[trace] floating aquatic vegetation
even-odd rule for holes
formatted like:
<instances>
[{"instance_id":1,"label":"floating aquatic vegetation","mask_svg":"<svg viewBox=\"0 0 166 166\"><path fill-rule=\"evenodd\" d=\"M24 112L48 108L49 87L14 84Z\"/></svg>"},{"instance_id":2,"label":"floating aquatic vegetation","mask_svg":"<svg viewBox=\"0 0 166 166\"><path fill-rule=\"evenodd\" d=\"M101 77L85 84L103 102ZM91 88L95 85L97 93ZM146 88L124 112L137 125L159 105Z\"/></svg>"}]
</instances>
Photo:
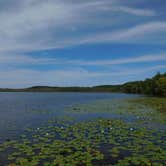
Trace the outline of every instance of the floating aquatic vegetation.
<instances>
[{"instance_id":1,"label":"floating aquatic vegetation","mask_svg":"<svg viewBox=\"0 0 166 166\"><path fill-rule=\"evenodd\" d=\"M34 109L32 110L27 110L28 113L37 114L49 114L53 113L53 111L43 110L38 109Z\"/></svg>"},{"instance_id":2,"label":"floating aquatic vegetation","mask_svg":"<svg viewBox=\"0 0 166 166\"><path fill-rule=\"evenodd\" d=\"M115 119L110 117L106 118L96 118L89 120L78 121L76 118L67 116L53 118L43 125L33 128L29 128L26 130L26 134L20 136L18 140L7 141L0 145L0 164L12 166L36 166L41 165L46 166L63 165L61 166L98 165L110 165L123 166L127 165L144 166L149 166L153 165L160 166L164 166L166 162L166 143L165 139L166 135L165 130L158 130L158 128L150 127L144 124L153 122L148 120L152 117L155 123L159 123L160 114L159 112L159 117L153 117L154 115L157 116L157 110L143 104L132 102L128 100L123 102L123 107L114 100L113 103L103 100L93 105L95 103L80 105L78 109L73 109L74 112L81 113L83 109L83 113L88 114L91 112L102 112L102 111L124 115L132 115L137 118L133 121L128 121L122 119ZM165 117L163 115L161 123L162 125ZM78 105L73 108L78 108Z\"/></svg>"},{"instance_id":3,"label":"floating aquatic vegetation","mask_svg":"<svg viewBox=\"0 0 166 166\"><path fill-rule=\"evenodd\" d=\"M49 126L42 127L38 132L32 135L32 139L29 140L24 136L21 141L8 141L1 145L1 151L8 152L8 164L11 163L22 166L23 165L38 165L39 163L45 165L68 165L69 163L73 165L85 164L86 165L93 165L94 162L98 160L104 160L104 157L109 155L111 159L114 158L114 163L109 163L119 165L125 162L130 165L138 163L144 163L144 164L156 162L162 164L165 162L166 152L163 148L165 145L165 141L159 143L155 141L156 138L160 140L164 133L157 134L155 130L147 130L146 128L142 128L136 129L131 131L131 125L124 122L120 120L111 120L99 119L94 121L86 122L81 122L70 125L65 124L62 120L61 126L56 126L55 126L54 122L50 123L49 122ZM103 149L102 144L106 144L105 149ZM141 153L145 154L143 159ZM63 131L61 127L62 125L63 127ZM111 127L114 130L110 130ZM30 132L33 134L33 131Z\"/></svg>"}]
</instances>

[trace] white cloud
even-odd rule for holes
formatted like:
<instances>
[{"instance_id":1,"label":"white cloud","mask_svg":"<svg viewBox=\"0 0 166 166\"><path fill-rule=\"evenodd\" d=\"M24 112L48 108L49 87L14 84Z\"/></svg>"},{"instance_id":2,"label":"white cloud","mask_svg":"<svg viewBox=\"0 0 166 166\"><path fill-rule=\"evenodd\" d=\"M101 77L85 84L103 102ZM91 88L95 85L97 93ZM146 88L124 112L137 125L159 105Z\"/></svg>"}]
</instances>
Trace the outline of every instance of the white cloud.
<instances>
[{"instance_id":1,"label":"white cloud","mask_svg":"<svg viewBox=\"0 0 166 166\"><path fill-rule=\"evenodd\" d=\"M166 54L159 54L155 55L147 55L135 57L116 59L111 60L107 59L108 60L102 60L87 62L85 62L85 65L113 65L128 64L136 63L149 62L165 61L166 61Z\"/></svg>"},{"instance_id":2,"label":"white cloud","mask_svg":"<svg viewBox=\"0 0 166 166\"><path fill-rule=\"evenodd\" d=\"M127 37L138 36L141 34L142 38L140 41L141 43L146 37L145 33L149 32L151 36L158 31L165 28L165 22L154 22L133 27L127 26L124 30L123 26L126 24L129 24L135 21L135 15L146 16L153 16L156 14L155 10L146 9L142 9L131 7L125 6L119 1L111 1L107 0L103 1L86 1L82 2L80 1L76 2L70 1L60 1L56 0L54 1L50 0L46 1L36 1L32 0L28 2L24 0L21 2L15 0L15 3L21 3L17 9L13 10L6 10L6 12L0 12L0 18L1 22L0 31L0 50L7 51L11 50L16 51L24 50L26 51L33 50L54 48L65 47L73 45L92 43L99 42L131 42L131 40ZM107 33L104 29L94 33L93 31L86 33L85 31L90 28L96 31L96 27L100 29L105 26L111 30ZM122 29L117 31L113 28L116 24L117 29ZM100 10L108 7L108 11ZM124 14L124 12L130 14L130 16ZM123 21L129 18L130 21ZM80 33L73 33L77 31ZM155 43L159 43L156 40ZM105 20L104 22L101 20Z\"/></svg>"},{"instance_id":3,"label":"white cloud","mask_svg":"<svg viewBox=\"0 0 166 166\"><path fill-rule=\"evenodd\" d=\"M120 12L134 15L139 16L155 16L158 14L153 10L145 9L135 8L124 6L112 6L114 7L109 6L105 6L101 9L106 10L110 10L116 12Z\"/></svg>"},{"instance_id":4,"label":"white cloud","mask_svg":"<svg viewBox=\"0 0 166 166\"><path fill-rule=\"evenodd\" d=\"M130 28L109 32L99 33L94 35L90 35L79 40L73 40L73 44L72 41L72 40L68 43L73 45L77 43L79 44L92 43L131 43L129 44L135 43L139 43L143 44L147 43L152 44L164 44L166 40L166 22L151 22L147 23L135 26Z\"/></svg>"},{"instance_id":5,"label":"white cloud","mask_svg":"<svg viewBox=\"0 0 166 166\"><path fill-rule=\"evenodd\" d=\"M48 58L48 57L35 57L24 55L17 55L17 54L13 56L14 55L2 54L0 56L0 64L8 65L9 64L20 65L18 64L35 65L46 65L57 64L64 65L64 64L68 65L81 66L81 65L88 66L100 66L115 65L128 64L139 63L148 62L146 63L155 62L161 62L166 61L166 53L159 53L161 54L144 55L142 56L122 58L115 59L97 60L84 60L68 59L52 57ZM124 55L123 55L124 57L126 56Z\"/></svg>"},{"instance_id":6,"label":"white cloud","mask_svg":"<svg viewBox=\"0 0 166 166\"><path fill-rule=\"evenodd\" d=\"M157 14L155 11L146 9L133 8L124 6L120 6L119 9L119 11L126 12L124 13L132 14L140 16L156 16Z\"/></svg>"},{"instance_id":7,"label":"white cloud","mask_svg":"<svg viewBox=\"0 0 166 166\"><path fill-rule=\"evenodd\" d=\"M125 29L110 31L112 32L100 32L93 34L77 37L73 37L62 40L57 41L57 43L56 44L50 43L50 45L45 44L47 45L44 46L40 45L34 46L39 49L46 49L62 48L80 45L102 43L118 43L143 44L165 44L166 40L166 22L148 22L150 23L140 24L142 25L137 25L133 27ZM34 49L36 49L35 48L31 47Z\"/></svg>"}]
</instances>

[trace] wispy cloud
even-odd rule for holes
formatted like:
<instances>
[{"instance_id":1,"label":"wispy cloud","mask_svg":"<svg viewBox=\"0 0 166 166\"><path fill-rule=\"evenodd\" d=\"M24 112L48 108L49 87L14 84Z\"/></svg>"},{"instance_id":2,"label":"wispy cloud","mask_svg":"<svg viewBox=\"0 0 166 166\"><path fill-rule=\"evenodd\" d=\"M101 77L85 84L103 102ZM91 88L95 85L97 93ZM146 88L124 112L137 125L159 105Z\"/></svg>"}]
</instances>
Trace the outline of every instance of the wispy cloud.
<instances>
[{"instance_id":1,"label":"wispy cloud","mask_svg":"<svg viewBox=\"0 0 166 166\"><path fill-rule=\"evenodd\" d=\"M140 39L138 41L143 42L146 38L147 34L154 35L159 31L165 32L166 22L152 22L148 23L140 24L144 19L140 18L139 20L137 17L138 23L134 25L133 24L135 21L135 16L153 16L158 15L154 9L142 9L124 5L119 1L111 1L107 0L103 1L86 1L82 2L80 1L73 3L73 1L64 1L66 0L58 1L59 0L53 1L36 1L32 0L28 2L24 0L21 3L19 0L15 0L16 4L20 3L20 5L14 5L15 9L9 8L11 10L7 10L0 13L1 26L0 27L0 50L6 50L4 51L15 50L17 51L22 50L27 50L25 51L33 50L54 48L67 47L73 45L92 43L113 42L134 42L131 39L133 36ZM96 31L96 29L101 29L101 27L107 27L107 30L102 30ZM87 28L94 29L93 31L86 33ZM13 4L11 1L7 1L8 5ZM160 43L160 41L154 41L154 43ZM126 27L126 24L133 25ZM5 7L4 3L1 8ZM115 29L114 26L119 28ZM123 14L127 12L127 15ZM149 39L148 42L152 42ZM93 20L93 25L91 24ZM110 29L108 32L108 28ZM165 39L163 42L165 43Z\"/></svg>"},{"instance_id":2,"label":"wispy cloud","mask_svg":"<svg viewBox=\"0 0 166 166\"><path fill-rule=\"evenodd\" d=\"M69 58L67 59L63 58L49 57L35 57L24 55L4 55L0 55L0 64L12 64L17 65L21 64L34 65L41 65L62 64L60 65L65 64L77 66L100 66L115 65L128 64L141 63L146 62L146 63L166 61L166 53L159 53L161 54L144 55L142 56L121 58L115 59L97 60L85 60L73 59ZM124 57L126 56L124 55L123 55Z\"/></svg>"},{"instance_id":3,"label":"wispy cloud","mask_svg":"<svg viewBox=\"0 0 166 166\"><path fill-rule=\"evenodd\" d=\"M72 61L76 64L83 65L95 65L100 66L113 65L128 64L140 63L145 62L152 62L156 61L154 62L161 61L166 61L166 54L159 54L157 55L147 55L135 57L125 58L118 59L114 59L110 60L111 59L103 60L87 61Z\"/></svg>"},{"instance_id":4,"label":"wispy cloud","mask_svg":"<svg viewBox=\"0 0 166 166\"><path fill-rule=\"evenodd\" d=\"M150 22L145 24L137 25L135 26L130 28L118 30L116 30L112 32L97 33L97 34L87 36L78 40L71 40L68 42L64 42L64 46L68 44L75 45L73 44L78 44L97 43L139 43L146 44L144 43L151 44L164 44L166 39L161 36L166 35L166 22Z\"/></svg>"},{"instance_id":5,"label":"wispy cloud","mask_svg":"<svg viewBox=\"0 0 166 166\"><path fill-rule=\"evenodd\" d=\"M110 10L116 12L120 12L129 14L139 16L155 16L158 14L153 10L145 9L135 8L124 6L115 6L113 7L109 6L105 6L104 5L103 10Z\"/></svg>"}]
</instances>

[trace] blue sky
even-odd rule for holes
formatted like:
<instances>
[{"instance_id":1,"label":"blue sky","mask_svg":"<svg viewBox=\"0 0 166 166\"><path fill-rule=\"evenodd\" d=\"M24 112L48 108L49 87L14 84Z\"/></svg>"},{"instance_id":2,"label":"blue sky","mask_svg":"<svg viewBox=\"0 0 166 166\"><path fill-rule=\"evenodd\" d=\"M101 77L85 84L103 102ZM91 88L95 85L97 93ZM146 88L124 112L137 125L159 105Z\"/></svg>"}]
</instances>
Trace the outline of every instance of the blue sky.
<instances>
[{"instance_id":1,"label":"blue sky","mask_svg":"<svg viewBox=\"0 0 166 166\"><path fill-rule=\"evenodd\" d=\"M0 1L0 87L11 87L15 88L20 87L26 87L38 85L63 86L90 86L104 84L120 84L128 81L141 80L152 76L158 72L166 72L166 2L162 0L78 0L0 0Z\"/></svg>"}]
</instances>

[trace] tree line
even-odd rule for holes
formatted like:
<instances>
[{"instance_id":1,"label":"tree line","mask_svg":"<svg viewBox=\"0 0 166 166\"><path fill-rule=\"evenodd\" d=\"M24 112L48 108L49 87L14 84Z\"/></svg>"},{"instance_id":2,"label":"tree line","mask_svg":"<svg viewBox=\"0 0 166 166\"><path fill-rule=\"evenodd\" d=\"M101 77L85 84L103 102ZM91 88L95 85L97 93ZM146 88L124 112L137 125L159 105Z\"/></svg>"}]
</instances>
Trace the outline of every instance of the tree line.
<instances>
[{"instance_id":1,"label":"tree line","mask_svg":"<svg viewBox=\"0 0 166 166\"><path fill-rule=\"evenodd\" d=\"M144 94L156 96L166 96L166 73L163 74L157 73L154 77L145 79L144 81L140 81L128 82L124 84L120 85L106 85L94 87L97 91L97 89L101 91L105 91L120 92L129 93Z\"/></svg>"},{"instance_id":2,"label":"tree line","mask_svg":"<svg viewBox=\"0 0 166 166\"><path fill-rule=\"evenodd\" d=\"M140 81L128 82L124 84L120 85L105 85L90 87L56 87L42 86L38 86L22 89L0 89L1 92L43 92L120 92L129 93L144 94L156 96L162 96L166 97L166 73L163 74L157 73L154 77L143 80L145 81Z\"/></svg>"},{"instance_id":3,"label":"tree line","mask_svg":"<svg viewBox=\"0 0 166 166\"><path fill-rule=\"evenodd\" d=\"M129 82L123 85L122 84L121 90L124 92L128 93L132 93L145 94L159 96L166 96L166 73L163 74L157 73L155 76L150 79L145 79L147 80L141 81Z\"/></svg>"}]
</instances>

